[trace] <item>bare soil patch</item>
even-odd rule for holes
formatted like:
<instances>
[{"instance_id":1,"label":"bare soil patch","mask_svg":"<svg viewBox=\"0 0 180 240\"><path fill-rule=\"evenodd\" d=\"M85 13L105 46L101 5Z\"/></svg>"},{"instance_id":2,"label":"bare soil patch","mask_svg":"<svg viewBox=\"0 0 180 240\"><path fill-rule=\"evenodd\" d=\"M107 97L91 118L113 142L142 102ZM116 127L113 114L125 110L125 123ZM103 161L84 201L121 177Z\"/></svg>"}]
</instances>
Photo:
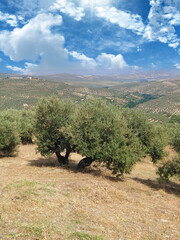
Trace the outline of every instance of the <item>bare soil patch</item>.
<instances>
[{"instance_id":1,"label":"bare soil patch","mask_svg":"<svg viewBox=\"0 0 180 240\"><path fill-rule=\"evenodd\" d=\"M35 153L35 145L20 146L18 156L14 157L10 157L0 158L0 240L10 239L25 240L40 240L44 239L53 240L75 239L114 240L180 240L180 203L179 199L180 193L180 183L178 180L167 184L159 184L157 180L156 169L152 163L147 159L142 162L137 164L131 175L126 175L123 180L118 180L114 177L105 169L90 167L83 172L78 172L75 167L81 156L72 153L69 167L60 167L55 157L46 159Z\"/></svg>"}]
</instances>

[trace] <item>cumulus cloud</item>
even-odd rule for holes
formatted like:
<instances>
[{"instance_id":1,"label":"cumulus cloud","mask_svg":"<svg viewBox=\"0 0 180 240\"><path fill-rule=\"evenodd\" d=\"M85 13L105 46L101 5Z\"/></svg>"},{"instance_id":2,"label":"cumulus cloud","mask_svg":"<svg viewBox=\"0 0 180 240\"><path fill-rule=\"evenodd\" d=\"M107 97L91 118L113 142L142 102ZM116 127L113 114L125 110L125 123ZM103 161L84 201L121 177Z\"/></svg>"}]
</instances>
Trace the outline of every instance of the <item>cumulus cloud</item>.
<instances>
[{"instance_id":1,"label":"cumulus cloud","mask_svg":"<svg viewBox=\"0 0 180 240\"><path fill-rule=\"evenodd\" d=\"M85 16L84 9L81 7L77 7L73 2L66 0L56 0L56 1L50 8L51 11L55 11L59 10L59 11L68 15L71 17L72 17L76 20L79 21Z\"/></svg>"},{"instance_id":2,"label":"cumulus cloud","mask_svg":"<svg viewBox=\"0 0 180 240\"><path fill-rule=\"evenodd\" d=\"M83 54L73 51L74 52L69 52L70 55L81 62L82 66L89 69L94 69L99 70L97 69L115 70L120 70L124 69L128 67L128 65L121 54L115 55L111 54L103 53L97 56L95 59L91 58L88 57Z\"/></svg>"},{"instance_id":3,"label":"cumulus cloud","mask_svg":"<svg viewBox=\"0 0 180 240\"><path fill-rule=\"evenodd\" d=\"M106 7L97 7L96 10L96 16L102 18L103 18L112 23L117 24L122 28L128 29L131 30L139 35L143 33L144 29L144 25L140 16L136 14L131 14L127 12L120 10L119 10L114 7L104 6Z\"/></svg>"},{"instance_id":4,"label":"cumulus cloud","mask_svg":"<svg viewBox=\"0 0 180 240\"><path fill-rule=\"evenodd\" d=\"M20 28L16 28L12 31L4 31L0 32L0 49L5 55L9 56L11 60L16 61L27 60L33 63L33 64L39 61L38 68L36 65L28 64L25 66L26 72L40 73L52 73L57 72L58 69L63 69L65 70L68 66L68 55L64 48L64 37L60 34L56 34L52 33L51 28L54 26L58 26L62 24L62 17L59 15L54 16L51 14L40 13L34 18L29 21L24 27Z\"/></svg>"},{"instance_id":5,"label":"cumulus cloud","mask_svg":"<svg viewBox=\"0 0 180 240\"><path fill-rule=\"evenodd\" d=\"M78 2L78 4L84 8L91 8L99 6L110 6L112 1L113 0L102 0L104 1L100 0L91 0L93 1L89 0L76 0L74 1Z\"/></svg>"},{"instance_id":6,"label":"cumulus cloud","mask_svg":"<svg viewBox=\"0 0 180 240\"><path fill-rule=\"evenodd\" d=\"M116 55L103 53L99 55L96 59L97 65L101 67L102 68L113 70L114 69L123 69L128 67L128 66L123 57L121 54Z\"/></svg>"},{"instance_id":7,"label":"cumulus cloud","mask_svg":"<svg viewBox=\"0 0 180 240\"><path fill-rule=\"evenodd\" d=\"M93 58L89 57L82 53L79 53L75 51L69 51L64 48L65 39L63 35L51 30L55 26L61 26L63 22L61 16L56 12L59 11L69 15L77 21L81 20L85 15L85 9L91 1L83 0L79 1L55 0L57 1L48 1L48 7L54 2L54 4L49 8L50 12L39 12L35 17L30 19L21 29L17 27L11 31L0 31L0 50L13 61L27 61L24 66L24 68L20 68L16 66L6 65L7 68L23 74L50 74L62 72L69 72L80 73L83 71L94 71L95 73L107 71L109 73L117 72L126 69L137 69L137 66L129 66L126 62L124 58L120 53L116 55L110 54L104 52ZM94 0L94 12L99 18L103 18L112 23L118 24L122 28L131 30L139 35L142 35L144 30L144 25L140 16L119 10L111 6L111 0L106 0L102 2L99 0ZM24 21L23 16L19 16L18 20ZM31 4L35 4L34 0ZM130 47L135 47L134 45Z\"/></svg>"},{"instance_id":8,"label":"cumulus cloud","mask_svg":"<svg viewBox=\"0 0 180 240\"><path fill-rule=\"evenodd\" d=\"M111 1L109 1L102 5L101 4L97 5L95 3L95 15L100 18L103 18L113 24L118 24L121 28L128 29L132 31L138 35L142 35L144 40L153 41L159 41L165 43L169 45L169 47L176 48L180 47L180 40L177 36L175 26L180 26L180 4L179 0L150 0L150 4L151 8L148 17L148 23L146 26L143 22L141 16L120 10L112 6Z\"/></svg>"},{"instance_id":9,"label":"cumulus cloud","mask_svg":"<svg viewBox=\"0 0 180 240\"><path fill-rule=\"evenodd\" d=\"M79 52L73 51L71 52L67 51L69 55L70 55L75 59L79 60L81 63L83 67L92 69L96 67L97 65L96 61L92 58L90 58L83 54L77 53Z\"/></svg>"},{"instance_id":10,"label":"cumulus cloud","mask_svg":"<svg viewBox=\"0 0 180 240\"><path fill-rule=\"evenodd\" d=\"M178 69L180 69L180 64L175 64L174 66Z\"/></svg>"},{"instance_id":11,"label":"cumulus cloud","mask_svg":"<svg viewBox=\"0 0 180 240\"><path fill-rule=\"evenodd\" d=\"M150 0L151 9L150 10L148 18L148 24L145 29L144 35L143 35L147 40L152 41L160 41L160 42L168 44L169 46L173 48L177 48L180 44L180 40L178 37L174 26L180 25L180 13L178 9L179 4L178 1L174 0L173 1L169 0Z\"/></svg>"},{"instance_id":12,"label":"cumulus cloud","mask_svg":"<svg viewBox=\"0 0 180 240\"><path fill-rule=\"evenodd\" d=\"M129 66L128 65L121 54L115 55L103 53L96 57L95 59L88 57L82 53L79 53L75 51L69 51L64 48L65 39L62 35L52 32L52 27L57 26L61 26L62 22L62 17L59 15L54 15L51 13L40 13L35 17L33 18L26 24L21 28L16 28L11 31L0 31L0 49L5 55L9 56L11 60L16 61L20 61L25 60L27 61L22 69L16 66L6 65L7 68L19 73L26 74L49 74L61 72L74 72L81 73L83 68L84 71L98 71L103 69L110 70L121 70Z\"/></svg>"},{"instance_id":13,"label":"cumulus cloud","mask_svg":"<svg viewBox=\"0 0 180 240\"><path fill-rule=\"evenodd\" d=\"M24 69L20 68L16 66L7 65L6 68L13 70L14 72L23 73L24 73Z\"/></svg>"},{"instance_id":14,"label":"cumulus cloud","mask_svg":"<svg viewBox=\"0 0 180 240\"><path fill-rule=\"evenodd\" d=\"M9 25L13 27L16 27L17 25L17 20L16 16L11 14L3 13L0 11L0 21L4 22Z\"/></svg>"},{"instance_id":15,"label":"cumulus cloud","mask_svg":"<svg viewBox=\"0 0 180 240\"><path fill-rule=\"evenodd\" d=\"M39 66L36 64L34 64L26 62L24 68L22 68L15 66L7 65L6 68L10 69L15 72L23 74L33 74L34 70Z\"/></svg>"},{"instance_id":16,"label":"cumulus cloud","mask_svg":"<svg viewBox=\"0 0 180 240\"><path fill-rule=\"evenodd\" d=\"M30 20L28 24L21 28L16 28L12 31L4 31L0 32L0 50L4 52L12 60L18 61L26 59L33 61L35 61L39 56L51 51L55 48L61 52L62 46L64 42L64 37L58 34L52 34L50 28L56 25L61 25L62 21L62 16L54 16L51 14L42 14L44 13L38 15L34 18Z\"/></svg>"}]
</instances>

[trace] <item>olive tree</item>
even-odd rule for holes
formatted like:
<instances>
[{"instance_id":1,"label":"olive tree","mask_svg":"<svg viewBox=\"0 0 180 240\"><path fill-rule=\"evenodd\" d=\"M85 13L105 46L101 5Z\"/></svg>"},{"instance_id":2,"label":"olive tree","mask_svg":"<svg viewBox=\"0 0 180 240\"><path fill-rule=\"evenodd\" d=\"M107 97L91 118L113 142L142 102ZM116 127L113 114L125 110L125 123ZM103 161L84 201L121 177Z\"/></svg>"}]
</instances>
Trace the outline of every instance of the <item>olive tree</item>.
<instances>
[{"instance_id":1,"label":"olive tree","mask_svg":"<svg viewBox=\"0 0 180 240\"><path fill-rule=\"evenodd\" d=\"M164 148L167 144L167 136L162 126L157 124L150 123L145 115L142 111L133 111L129 109L124 109L123 114L126 119L128 123L128 128L131 129L132 133L139 139L141 146L143 156L150 155L152 159L153 162L155 163L159 160L164 156Z\"/></svg>"},{"instance_id":2,"label":"olive tree","mask_svg":"<svg viewBox=\"0 0 180 240\"><path fill-rule=\"evenodd\" d=\"M138 161L141 154L141 148L140 143L138 139L131 131L128 127L126 120L117 108L112 105L108 105L104 102L100 100L88 100L80 107L78 112L76 115L76 120L73 127L73 135L75 139L76 143L76 151L86 157L79 162L78 168L83 168L90 165L92 162L97 161L101 163L104 163L107 168L111 170L113 174L117 174L121 175L124 173L129 173L133 165Z\"/></svg>"},{"instance_id":3,"label":"olive tree","mask_svg":"<svg viewBox=\"0 0 180 240\"><path fill-rule=\"evenodd\" d=\"M33 142L34 128L33 123L34 125L34 111L30 110L22 110L20 113L19 128L20 138L22 143L25 144L31 143Z\"/></svg>"},{"instance_id":4,"label":"olive tree","mask_svg":"<svg viewBox=\"0 0 180 240\"><path fill-rule=\"evenodd\" d=\"M40 100L36 108L35 113L35 130L37 141L36 139L37 146L37 150L44 156L49 156L55 153L60 163L63 164L67 163L69 155L73 149L71 142L71 125L73 113L75 109L73 104L69 102L65 103L61 101L55 97L50 97L48 98L44 98ZM62 157L61 152L66 150L66 155Z\"/></svg>"},{"instance_id":5,"label":"olive tree","mask_svg":"<svg viewBox=\"0 0 180 240\"><path fill-rule=\"evenodd\" d=\"M168 160L164 162L158 167L158 171L157 172L159 175L161 180L163 180L168 181L170 177L176 176L180 177L180 128L177 128L171 143L172 147L175 149L179 156L175 157L172 160Z\"/></svg>"},{"instance_id":6,"label":"olive tree","mask_svg":"<svg viewBox=\"0 0 180 240\"><path fill-rule=\"evenodd\" d=\"M15 123L12 122L2 115L0 115L0 154L10 155L11 154L15 152L17 146L20 142L19 134L18 129Z\"/></svg>"},{"instance_id":7,"label":"olive tree","mask_svg":"<svg viewBox=\"0 0 180 240\"><path fill-rule=\"evenodd\" d=\"M34 116L34 112L31 110L23 110L7 109L9 110L2 111L0 115L3 115L3 118L8 121L12 123L16 126L16 128L18 131L21 142L21 143L25 144L28 143L32 143L32 140L34 131L33 126Z\"/></svg>"}]
</instances>

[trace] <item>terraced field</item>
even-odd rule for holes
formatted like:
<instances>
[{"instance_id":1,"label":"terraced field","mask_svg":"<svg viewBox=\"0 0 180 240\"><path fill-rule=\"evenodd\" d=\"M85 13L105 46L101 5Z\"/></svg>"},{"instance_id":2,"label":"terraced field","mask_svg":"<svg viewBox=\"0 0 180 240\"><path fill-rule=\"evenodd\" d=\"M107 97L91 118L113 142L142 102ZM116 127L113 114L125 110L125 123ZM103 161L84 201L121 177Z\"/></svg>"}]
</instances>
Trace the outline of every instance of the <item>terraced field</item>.
<instances>
[{"instance_id":1,"label":"terraced field","mask_svg":"<svg viewBox=\"0 0 180 240\"><path fill-rule=\"evenodd\" d=\"M165 96L163 96L157 99L148 101L148 102L138 105L138 108L150 113L156 113L167 114L167 113L171 115L180 115L180 93L174 93L176 94L172 94Z\"/></svg>"}]
</instances>

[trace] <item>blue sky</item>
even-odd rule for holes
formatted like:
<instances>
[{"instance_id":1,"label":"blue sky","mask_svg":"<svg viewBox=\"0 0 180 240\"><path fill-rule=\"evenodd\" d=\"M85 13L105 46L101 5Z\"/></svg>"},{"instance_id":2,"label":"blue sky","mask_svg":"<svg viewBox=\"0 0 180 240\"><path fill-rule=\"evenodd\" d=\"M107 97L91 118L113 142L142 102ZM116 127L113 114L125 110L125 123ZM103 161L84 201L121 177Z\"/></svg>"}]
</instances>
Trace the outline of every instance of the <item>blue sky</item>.
<instances>
[{"instance_id":1,"label":"blue sky","mask_svg":"<svg viewBox=\"0 0 180 240\"><path fill-rule=\"evenodd\" d=\"M131 1L123 0L0 0L0 72L28 74L51 74L64 73L87 74L113 74L130 73L148 71L180 71L180 0L135 0Z\"/></svg>"}]
</instances>

